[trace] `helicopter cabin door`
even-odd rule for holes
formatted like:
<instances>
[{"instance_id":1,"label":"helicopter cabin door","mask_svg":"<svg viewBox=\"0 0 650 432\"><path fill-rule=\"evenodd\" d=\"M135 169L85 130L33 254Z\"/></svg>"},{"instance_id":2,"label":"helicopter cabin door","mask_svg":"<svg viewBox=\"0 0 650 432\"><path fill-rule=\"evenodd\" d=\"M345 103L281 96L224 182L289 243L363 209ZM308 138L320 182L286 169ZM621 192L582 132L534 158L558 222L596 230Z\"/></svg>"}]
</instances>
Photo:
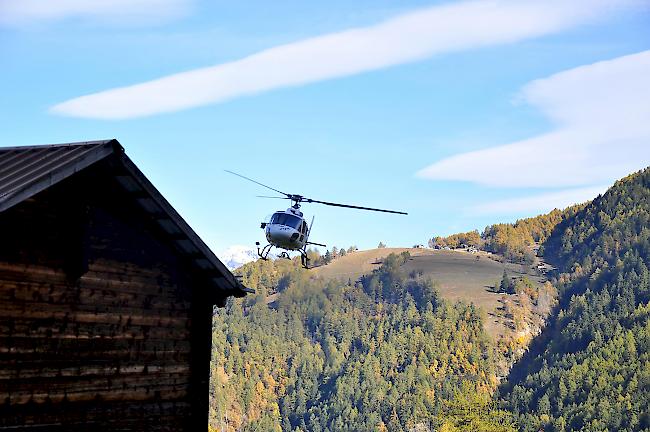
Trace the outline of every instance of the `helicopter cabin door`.
<instances>
[{"instance_id":1,"label":"helicopter cabin door","mask_svg":"<svg viewBox=\"0 0 650 432\"><path fill-rule=\"evenodd\" d=\"M306 237L308 232L308 226L305 220L303 219L299 229L300 234L299 239L300 243L302 243L306 241Z\"/></svg>"}]
</instances>

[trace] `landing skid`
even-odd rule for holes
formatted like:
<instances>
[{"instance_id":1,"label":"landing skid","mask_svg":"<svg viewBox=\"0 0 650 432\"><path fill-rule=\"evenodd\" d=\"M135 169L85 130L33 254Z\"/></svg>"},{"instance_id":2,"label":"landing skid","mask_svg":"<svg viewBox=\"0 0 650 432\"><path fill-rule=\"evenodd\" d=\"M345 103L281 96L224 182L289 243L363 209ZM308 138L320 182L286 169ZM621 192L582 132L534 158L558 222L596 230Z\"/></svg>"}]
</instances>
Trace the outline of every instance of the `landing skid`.
<instances>
[{"instance_id":1,"label":"landing skid","mask_svg":"<svg viewBox=\"0 0 650 432\"><path fill-rule=\"evenodd\" d=\"M308 270L310 269L309 265L309 261L310 261L305 250L301 249L299 251L301 255L301 263L303 267L304 268Z\"/></svg>"},{"instance_id":2,"label":"landing skid","mask_svg":"<svg viewBox=\"0 0 650 432\"><path fill-rule=\"evenodd\" d=\"M257 242L256 243L258 256L264 260L268 260L268 256L273 246L274 245L270 244L265 245L261 250L259 246L260 244L261 243Z\"/></svg>"},{"instance_id":3,"label":"landing skid","mask_svg":"<svg viewBox=\"0 0 650 432\"><path fill-rule=\"evenodd\" d=\"M260 258L264 260L268 260L268 256L270 252L274 245L270 244L265 245L264 247L260 248L260 243L256 241L257 249L257 253ZM309 264L309 259L305 250L299 249L298 251L301 255L301 265L306 269L310 269ZM288 259L292 259L287 251L283 251L278 256L279 258Z\"/></svg>"}]
</instances>

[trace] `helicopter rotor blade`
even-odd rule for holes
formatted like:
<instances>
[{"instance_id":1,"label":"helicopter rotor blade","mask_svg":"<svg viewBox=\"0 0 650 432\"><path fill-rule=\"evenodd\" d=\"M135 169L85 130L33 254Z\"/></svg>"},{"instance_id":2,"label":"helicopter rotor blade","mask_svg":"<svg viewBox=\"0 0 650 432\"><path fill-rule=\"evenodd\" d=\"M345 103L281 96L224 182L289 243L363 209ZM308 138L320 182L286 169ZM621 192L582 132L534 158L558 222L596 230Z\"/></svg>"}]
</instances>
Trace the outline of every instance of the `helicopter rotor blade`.
<instances>
[{"instance_id":1,"label":"helicopter rotor blade","mask_svg":"<svg viewBox=\"0 0 650 432\"><path fill-rule=\"evenodd\" d=\"M271 196L259 196L259 195L255 197L259 198L274 199L290 199L289 197L285 197Z\"/></svg>"},{"instance_id":2,"label":"helicopter rotor blade","mask_svg":"<svg viewBox=\"0 0 650 432\"><path fill-rule=\"evenodd\" d=\"M288 197L291 196L288 194L283 192L264 184L245 176L229 170L223 170L229 173L245 179L269 189L279 193Z\"/></svg>"},{"instance_id":3,"label":"helicopter rotor blade","mask_svg":"<svg viewBox=\"0 0 650 432\"><path fill-rule=\"evenodd\" d=\"M228 170L223 170L229 173L237 176L283 195L286 197L257 196L261 198L284 199L289 199L298 204L303 202L312 203L318 203L331 206L363 210L405 215L409 214L405 212L383 209L366 207L342 204L317 200L306 198L300 195L288 194L238 173Z\"/></svg>"},{"instance_id":4,"label":"helicopter rotor blade","mask_svg":"<svg viewBox=\"0 0 650 432\"><path fill-rule=\"evenodd\" d=\"M364 210L381 212L397 214L408 215L408 213L399 211L390 210L375 208L366 207L350 205L322 201L306 198L302 201L310 203L318 203L326 205L340 207L356 209Z\"/></svg>"}]
</instances>

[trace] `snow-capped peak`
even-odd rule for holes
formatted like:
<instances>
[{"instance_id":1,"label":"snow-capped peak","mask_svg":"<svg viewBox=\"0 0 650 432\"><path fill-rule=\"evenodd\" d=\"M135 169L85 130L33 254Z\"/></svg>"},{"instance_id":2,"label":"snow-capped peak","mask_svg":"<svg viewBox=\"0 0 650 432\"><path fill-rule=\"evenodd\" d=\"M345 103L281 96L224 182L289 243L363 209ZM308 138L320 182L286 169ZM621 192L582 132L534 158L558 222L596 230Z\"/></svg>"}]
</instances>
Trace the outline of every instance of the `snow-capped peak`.
<instances>
[{"instance_id":1,"label":"snow-capped peak","mask_svg":"<svg viewBox=\"0 0 650 432\"><path fill-rule=\"evenodd\" d=\"M256 260L258 257L256 249L241 245L233 245L218 254L219 259L231 270L233 270L249 262Z\"/></svg>"}]
</instances>

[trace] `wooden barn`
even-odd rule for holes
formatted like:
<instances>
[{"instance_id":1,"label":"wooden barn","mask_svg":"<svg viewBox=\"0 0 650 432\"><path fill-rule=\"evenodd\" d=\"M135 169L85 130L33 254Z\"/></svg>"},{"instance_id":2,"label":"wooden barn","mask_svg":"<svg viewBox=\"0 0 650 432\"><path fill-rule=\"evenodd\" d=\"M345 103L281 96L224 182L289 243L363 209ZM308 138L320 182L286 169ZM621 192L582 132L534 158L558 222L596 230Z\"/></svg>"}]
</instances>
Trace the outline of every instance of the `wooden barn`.
<instances>
[{"instance_id":1,"label":"wooden barn","mask_svg":"<svg viewBox=\"0 0 650 432\"><path fill-rule=\"evenodd\" d=\"M41 431L203 431L207 429L213 305L222 306L228 296L242 297L249 291L235 278L126 155L117 140L56 145L0 148L0 430Z\"/></svg>"}]
</instances>

